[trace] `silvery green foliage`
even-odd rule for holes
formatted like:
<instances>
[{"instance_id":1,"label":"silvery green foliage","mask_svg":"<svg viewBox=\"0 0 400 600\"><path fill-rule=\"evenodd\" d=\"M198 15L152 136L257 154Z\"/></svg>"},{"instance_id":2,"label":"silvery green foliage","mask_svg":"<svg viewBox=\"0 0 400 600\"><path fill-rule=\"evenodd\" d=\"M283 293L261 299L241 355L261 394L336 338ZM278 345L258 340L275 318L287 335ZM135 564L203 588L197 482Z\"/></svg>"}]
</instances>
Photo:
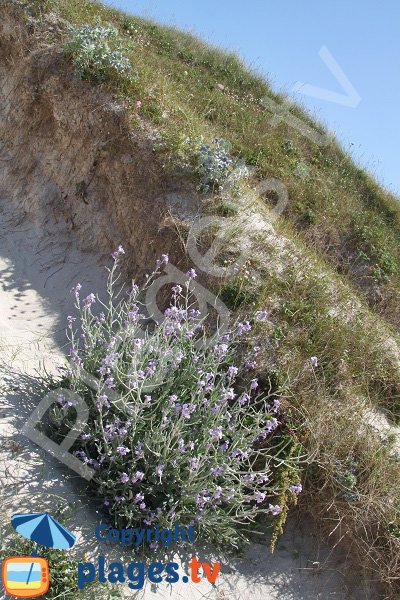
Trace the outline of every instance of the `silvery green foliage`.
<instances>
[{"instance_id":1,"label":"silvery green foliage","mask_svg":"<svg viewBox=\"0 0 400 600\"><path fill-rule=\"evenodd\" d=\"M84 398L90 409L90 420L73 450L76 456L96 470L92 485L104 505L109 521L119 526L141 527L143 523L168 526L172 523L194 524L203 539L235 545L244 535L240 524L251 530L257 517L263 514L277 515L285 509L280 503L282 484L278 472L284 466L295 472L297 461L293 448L294 440L284 425L284 417L277 399L261 389L256 379L247 374L260 348L253 348L240 368L235 365L235 351L253 327L248 321L237 323L211 346L199 343L206 335L206 326L197 309L192 305L190 287L197 273L191 268L185 285L175 285L163 322L144 332L141 323L145 317L139 288L134 284L127 294L116 288L117 266L123 251L121 246L113 255L115 263L109 274L108 298L104 303L93 293L81 298L81 285L74 286L78 317L68 316L70 360L74 367L66 372L62 386L73 390ZM74 407L60 394L58 406L51 416L56 433L62 438L73 424L75 418ZM164 254L146 285L161 274L161 266L169 261ZM96 377L98 384L95 390L88 387L81 372ZM254 322L264 319L259 310L254 316Z\"/></svg>"},{"instance_id":2,"label":"silvery green foliage","mask_svg":"<svg viewBox=\"0 0 400 600\"><path fill-rule=\"evenodd\" d=\"M210 144L203 143L195 148L197 158L196 171L200 178L200 184L199 189L205 192L209 191L218 192L230 187L249 175L249 171L243 161L231 157L230 152L230 144L221 138L214 138Z\"/></svg>"},{"instance_id":3,"label":"silvery green foliage","mask_svg":"<svg viewBox=\"0 0 400 600\"><path fill-rule=\"evenodd\" d=\"M65 46L67 51L72 57L76 70L80 77L98 82L106 80L110 75L114 74L123 75L129 78L133 77L133 70L132 65L128 57L123 54L128 48L122 46L122 42L118 36L117 30L111 25L103 26L98 24L94 26L90 25L74 26L69 28L70 37ZM129 48L134 47L130 44Z\"/></svg>"},{"instance_id":4,"label":"silvery green foliage","mask_svg":"<svg viewBox=\"0 0 400 600\"><path fill-rule=\"evenodd\" d=\"M198 162L197 169L201 179L201 189L204 191L222 189L233 168L234 162L229 153L229 147L227 142L220 138L214 138L211 144L202 144L198 149Z\"/></svg>"}]
</instances>

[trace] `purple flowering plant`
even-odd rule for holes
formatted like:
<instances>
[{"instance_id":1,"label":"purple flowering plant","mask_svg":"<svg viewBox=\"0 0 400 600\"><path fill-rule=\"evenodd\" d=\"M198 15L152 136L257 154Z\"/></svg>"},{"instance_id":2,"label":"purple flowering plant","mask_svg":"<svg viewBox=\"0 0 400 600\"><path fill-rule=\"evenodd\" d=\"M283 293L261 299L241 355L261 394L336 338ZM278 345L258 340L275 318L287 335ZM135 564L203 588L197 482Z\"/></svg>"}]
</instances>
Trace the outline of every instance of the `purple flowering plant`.
<instances>
[{"instance_id":1,"label":"purple flowering plant","mask_svg":"<svg viewBox=\"0 0 400 600\"><path fill-rule=\"evenodd\" d=\"M169 258L164 254L141 289L135 284L126 292L119 282L119 263L124 253L121 246L113 255L113 266L109 271L106 302L93 294L81 294L81 286L74 287L78 318L68 317L67 333L70 344L69 364L61 383L84 398L90 410L89 422L73 449L75 455L95 470L91 484L109 519L117 526L139 527L143 523L170 526L172 522L195 525L201 539L235 546L253 530L258 530L257 519L280 514L279 499L284 498L282 480L295 491L287 494L294 503L299 489L298 458L284 424L284 415L276 396L265 390L237 359L237 351L252 327L250 322L232 324L230 331L218 336L212 345L198 343L206 340L207 326L193 302L189 288L195 272L188 272L186 285L175 285L162 321L145 327L151 320L144 302L144 293ZM59 404L56 408L57 435L61 438L75 422L74 408ZM281 476L283 470L292 474L290 481Z\"/></svg>"}]
</instances>

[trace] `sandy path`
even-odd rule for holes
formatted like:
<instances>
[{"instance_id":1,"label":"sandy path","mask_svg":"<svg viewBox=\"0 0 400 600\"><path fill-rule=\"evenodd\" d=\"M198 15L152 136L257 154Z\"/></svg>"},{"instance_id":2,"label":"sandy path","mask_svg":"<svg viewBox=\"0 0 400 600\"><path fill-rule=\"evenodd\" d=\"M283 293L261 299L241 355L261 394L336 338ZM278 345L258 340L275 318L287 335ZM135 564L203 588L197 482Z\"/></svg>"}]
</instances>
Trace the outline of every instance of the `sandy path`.
<instances>
[{"instance_id":1,"label":"sandy path","mask_svg":"<svg viewBox=\"0 0 400 600\"><path fill-rule=\"evenodd\" d=\"M80 253L75 247L73 237L54 225L52 234L41 234L28 219L15 214L4 199L0 199L0 493L1 524L7 522L13 512L54 510L57 505L65 510L65 521L80 537L79 555L93 539L98 516L87 508L86 498L79 493L75 478L52 460L19 433L40 394L35 378L36 371L45 367L50 371L63 361L65 317L71 313L73 303L69 288L78 281L83 284L83 293L102 289L104 271L95 256ZM328 547L318 545L308 523L297 524L292 520L280 541L275 555L271 556L267 547L261 544L251 546L246 556L240 560L221 559L222 572L217 589L202 583L197 585L180 583L168 589L146 589L144 598L198 599L206 597L218 600L316 600L357 600L375 598L359 580L350 590L342 572L346 565L346 557L333 556Z\"/></svg>"}]
</instances>

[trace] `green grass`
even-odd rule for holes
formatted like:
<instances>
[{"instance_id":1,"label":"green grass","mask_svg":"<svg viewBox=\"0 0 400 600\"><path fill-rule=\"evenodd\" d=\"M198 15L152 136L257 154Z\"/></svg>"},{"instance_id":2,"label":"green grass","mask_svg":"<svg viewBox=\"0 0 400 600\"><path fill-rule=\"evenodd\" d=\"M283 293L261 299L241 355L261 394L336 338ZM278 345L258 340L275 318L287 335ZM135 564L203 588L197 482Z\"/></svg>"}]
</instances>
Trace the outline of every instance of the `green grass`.
<instances>
[{"instance_id":1,"label":"green grass","mask_svg":"<svg viewBox=\"0 0 400 600\"><path fill-rule=\"evenodd\" d=\"M130 17L94 2L82 0L48 0L33 3L42 10L53 10L73 24L96 23L98 19L115 24L125 42L135 42L135 48L127 53L137 73L137 77L133 82L122 78L111 79L109 83L113 90L133 103L139 98L142 102L141 116L151 121L162 135L165 143L164 151L172 166L189 151L184 142L189 137L210 139L216 136L229 140L234 156L240 157L255 168L254 181L274 177L281 179L288 189L290 202L285 214L304 240L327 258L352 283L357 283L357 276L352 269L343 269L342 264L354 259L354 251L367 267L373 262L374 275L387 295L387 302L377 305L372 298L367 297L376 310L390 318L400 306L400 298L393 290L400 291L400 281L394 263L400 257L399 212L398 199L376 183L373 177L364 172L332 137L328 146L320 147L283 122L274 127L269 123L272 116L261 103L267 97L281 104L285 97L275 93L262 77L250 71L235 54L209 47L197 38L170 27L163 27L137 17ZM385 240L385 250L377 256L359 252L359 233L354 226L354 216L365 212L380 214L373 235ZM291 112L309 126L321 132L325 129L299 106L292 105ZM133 109L133 124L138 116Z\"/></svg>"}]
</instances>

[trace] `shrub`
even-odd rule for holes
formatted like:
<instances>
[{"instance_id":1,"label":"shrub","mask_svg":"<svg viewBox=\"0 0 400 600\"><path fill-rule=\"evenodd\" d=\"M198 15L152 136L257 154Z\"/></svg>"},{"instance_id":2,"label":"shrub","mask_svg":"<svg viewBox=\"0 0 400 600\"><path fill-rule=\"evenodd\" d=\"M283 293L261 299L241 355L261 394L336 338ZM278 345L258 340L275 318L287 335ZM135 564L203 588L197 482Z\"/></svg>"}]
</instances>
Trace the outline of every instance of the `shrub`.
<instances>
[{"instance_id":1,"label":"shrub","mask_svg":"<svg viewBox=\"0 0 400 600\"><path fill-rule=\"evenodd\" d=\"M68 318L71 367L66 372L61 386L80 394L89 406L90 420L74 450L76 456L95 469L92 486L104 503L104 509L116 526L138 527L141 523L168 526L175 521L181 524L195 524L206 540L233 545L246 538L260 515L280 516L279 524L299 490L298 443L285 426L279 400L268 391L263 391L256 380L243 381L241 371L234 363L235 353L251 326L248 322L235 324L228 333L218 334L212 343L206 343L206 325L191 301L191 283L196 273L190 271L185 286L174 285L170 302L162 322L143 332L140 325L145 316L141 293L136 285L125 295L117 285L118 251L108 279L108 301L104 303L93 293L81 300L79 285L74 288L80 328L76 331L73 317ZM50 420L57 439L64 437L75 421L75 409L62 389L59 394L59 406L53 409ZM87 386L87 373L99 379L95 390ZM156 270L146 281L145 290L160 272ZM104 312L94 314L98 303ZM257 353L257 349L247 351L252 355ZM246 360L243 369L251 368Z\"/></svg>"},{"instance_id":2,"label":"shrub","mask_svg":"<svg viewBox=\"0 0 400 600\"><path fill-rule=\"evenodd\" d=\"M237 161L230 156L229 149L229 145L224 139L214 138L211 144L202 143L197 150L197 160L196 171L200 178L200 189L203 191L221 191L228 181L233 182L236 180L241 179L247 175L247 169Z\"/></svg>"},{"instance_id":3,"label":"shrub","mask_svg":"<svg viewBox=\"0 0 400 600\"><path fill-rule=\"evenodd\" d=\"M66 50L71 56L77 72L81 78L90 80L93 82L101 82L106 80L114 75L122 75L128 78L133 78L133 70L132 65L128 57L124 55L124 51L134 46L131 42L128 46L122 46L122 42L118 36L118 32L112 25L102 26L100 24L93 26L85 24L80 26L69 26L69 39L65 45Z\"/></svg>"}]
</instances>

